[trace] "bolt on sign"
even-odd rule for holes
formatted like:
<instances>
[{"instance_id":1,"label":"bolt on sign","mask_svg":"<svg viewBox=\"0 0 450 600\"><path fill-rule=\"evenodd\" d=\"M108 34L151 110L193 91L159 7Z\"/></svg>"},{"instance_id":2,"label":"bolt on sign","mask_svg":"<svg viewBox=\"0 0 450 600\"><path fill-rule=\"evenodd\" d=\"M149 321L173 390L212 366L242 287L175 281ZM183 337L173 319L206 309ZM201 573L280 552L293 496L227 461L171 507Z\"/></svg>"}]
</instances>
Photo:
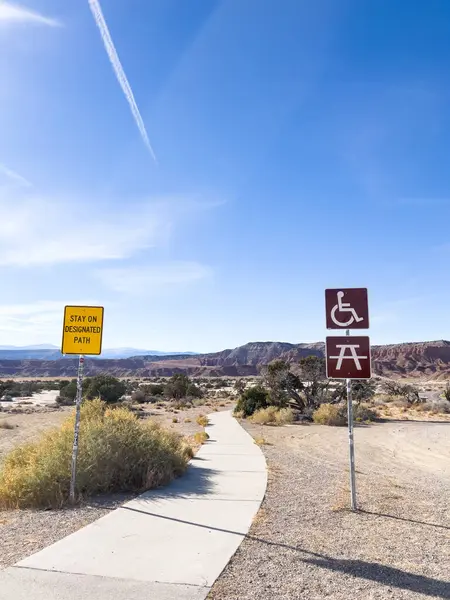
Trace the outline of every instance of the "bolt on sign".
<instances>
[{"instance_id":1,"label":"bolt on sign","mask_svg":"<svg viewBox=\"0 0 450 600\"><path fill-rule=\"evenodd\" d=\"M326 337L326 361L327 377L334 379L371 379L371 364L370 341L368 336L355 336L351 337L343 336Z\"/></svg>"},{"instance_id":2,"label":"bolt on sign","mask_svg":"<svg viewBox=\"0 0 450 600\"><path fill-rule=\"evenodd\" d=\"M348 289L325 289L326 311L326 323L327 329L369 329L369 323L368 298L367 288L352 288Z\"/></svg>"},{"instance_id":3,"label":"bolt on sign","mask_svg":"<svg viewBox=\"0 0 450 600\"><path fill-rule=\"evenodd\" d=\"M64 317L62 347L61 352L64 354L89 355L97 355L101 354L102 344L103 322L104 308L92 306L65 306Z\"/></svg>"}]
</instances>

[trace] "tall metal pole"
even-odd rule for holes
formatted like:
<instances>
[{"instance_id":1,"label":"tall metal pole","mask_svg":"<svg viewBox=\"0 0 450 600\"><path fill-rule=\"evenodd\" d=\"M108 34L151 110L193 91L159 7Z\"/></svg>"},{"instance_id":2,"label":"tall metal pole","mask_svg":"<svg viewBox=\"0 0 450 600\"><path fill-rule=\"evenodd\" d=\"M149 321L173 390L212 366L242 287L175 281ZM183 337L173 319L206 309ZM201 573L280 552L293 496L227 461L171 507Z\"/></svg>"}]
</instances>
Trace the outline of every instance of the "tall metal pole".
<instances>
[{"instance_id":1,"label":"tall metal pole","mask_svg":"<svg viewBox=\"0 0 450 600\"><path fill-rule=\"evenodd\" d=\"M72 452L71 476L70 487L70 503L74 504L76 499L75 495L77 462L79 434L81 413L82 392L82 388L84 364L84 357L80 354L79 359L77 379L76 405L76 409L74 431L74 436Z\"/></svg>"},{"instance_id":2,"label":"tall metal pole","mask_svg":"<svg viewBox=\"0 0 450 600\"><path fill-rule=\"evenodd\" d=\"M351 379L346 378L346 383L347 399L348 419L349 450L350 464L350 479L351 501L351 507L353 511L357 511L356 490L355 463L354 444L353 410L352 399ZM347 330L346 335L350 336L350 330Z\"/></svg>"}]
</instances>

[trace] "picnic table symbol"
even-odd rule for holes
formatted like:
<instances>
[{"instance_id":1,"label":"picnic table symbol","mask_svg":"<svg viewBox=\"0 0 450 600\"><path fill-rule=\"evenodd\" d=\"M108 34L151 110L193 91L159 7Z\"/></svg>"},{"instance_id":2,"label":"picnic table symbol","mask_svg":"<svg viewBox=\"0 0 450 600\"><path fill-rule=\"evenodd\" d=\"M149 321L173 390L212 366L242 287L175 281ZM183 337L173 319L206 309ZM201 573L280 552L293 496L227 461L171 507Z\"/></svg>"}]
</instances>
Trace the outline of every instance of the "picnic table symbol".
<instances>
[{"instance_id":1,"label":"picnic table symbol","mask_svg":"<svg viewBox=\"0 0 450 600\"><path fill-rule=\"evenodd\" d=\"M368 356L358 355L356 349L360 347L360 344L350 344L336 344L336 350L340 349L339 350L339 355L335 356L329 356L329 359L337 359L336 370L340 370L342 368L342 364L344 360L353 360L356 368L359 371L363 370L359 359L368 359ZM347 350L349 350L349 354L347 356Z\"/></svg>"},{"instance_id":2,"label":"picnic table symbol","mask_svg":"<svg viewBox=\"0 0 450 600\"><path fill-rule=\"evenodd\" d=\"M358 316L356 311L349 302L342 302L345 294L343 291L337 291L337 304L332 308L331 313L331 318L333 322L337 325L341 327L349 326L355 322L357 323L362 321L363 317ZM336 316L336 312L343 313L350 313L350 316L347 321L339 321Z\"/></svg>"}]
</instances>

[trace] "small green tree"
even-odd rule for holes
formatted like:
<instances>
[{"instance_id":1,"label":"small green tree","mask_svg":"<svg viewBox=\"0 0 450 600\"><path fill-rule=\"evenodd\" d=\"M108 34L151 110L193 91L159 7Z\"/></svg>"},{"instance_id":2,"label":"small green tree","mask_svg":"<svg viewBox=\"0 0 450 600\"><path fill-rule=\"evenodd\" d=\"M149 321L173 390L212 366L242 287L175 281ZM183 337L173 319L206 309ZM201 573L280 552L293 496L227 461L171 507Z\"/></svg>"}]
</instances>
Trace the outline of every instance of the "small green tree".
<instances>
[{"instance_id":1,"label":"small green tree","mask_svg":"<svg viewBox=\"0 0 450 600\"><path fill-rule=\"evenodd\" d=\"M352 382L352 400L358 403L366 402L372 399L375 394L376 388L376 383L372 378L367 380L356 380Z\"/></svg>"},{"instance_id":2,"label":"small green tree","mask_svg":"<svg viewBox=\"0 0 450 600\"><path fill-rule=\"evenodd\" d=\"M300 393L303 389L303 385L298 377L290 371L290 365L286 362L282 360L275 360L268 365L262 372L264 384L267 387L271 404L281 407L285 407L289 404L293 404L297 407L303 407L303 401Z\"/></svg>"},{"instance_id":3,"label":"small green tree","mask_svg":"<svg viewBox=\"0 0 450 600\"><path fill-rule=\"evenodd\" d=\"M246 389L238 400L236 405L235 412L237 413L241 413L245 416L251 416L257 409L266 408L269 404L269 392L262 386L257 386Z\"/></svg>"},{"instance_id":4,"label":"small green tree","mask_svg":"<svg viewBox=\"0 0 450 600\"><path fill-rule=\"evenodd\" d=\"M189 377L183 373L176 373L170 378L169 382L165 385L164 390L164 395L169 398L178 400L186 397L188 389L190 382Z\"/></svg>"},{"instance_id":5,"label":"small green tree","mask_svg":"<svg viewBox=\"0 0 450 600\"><path fill-rule=\"evenodd\" d=\"M235 386L233 386L238 395L242 395L246 387L245 382L242 378L235 380L234 385Z\"/></svg>"},{"instance_id":6,"label":"small green tree","mask_svg":"<svg viewBox=\"0 0 450 600\"><path fill-rule=\"evenodd\" d=\"M107 403L113 403L118 401L126 392L126 384L115 377L106 374L102 374L88 378L85 382L85 395L87 399L99 398Z\"/></svg>"},{"instance_id":7,"label":"small green tree","mask_svg":"<svg viewBox=\"0 0 450 600\"><path fill-rule=\"evenodd\" d=\"M203 397L203 393L201 389L196 385L192 382L191 381L188 385L186 392L186 396L193 398L201 398Z\"/></svg>"},{"instance_id":8,"label":"small green tree","mask_svg":"<svg viewBox=\"0 0 450 600\"><path fill-rule=\"evenodd\" d=\"M402 396L408 403L413 404L417 404L421 402L418 388L412 385L408 384L403 384L397 381L388 380L383 383L383 389L387 394L397 396Z\"/></svg>"},{"instance_id":9,"label":"small green tree","mask_svg":"<svg viewBox=\"0 0 450 600\"><path fill-rule=\"evenodd\" d=\"M70 381L62 381L60 384L60 397L72 401L74 401L76 397L77 387L77 379L73 379Z\"/></svg>"}]
</instances>

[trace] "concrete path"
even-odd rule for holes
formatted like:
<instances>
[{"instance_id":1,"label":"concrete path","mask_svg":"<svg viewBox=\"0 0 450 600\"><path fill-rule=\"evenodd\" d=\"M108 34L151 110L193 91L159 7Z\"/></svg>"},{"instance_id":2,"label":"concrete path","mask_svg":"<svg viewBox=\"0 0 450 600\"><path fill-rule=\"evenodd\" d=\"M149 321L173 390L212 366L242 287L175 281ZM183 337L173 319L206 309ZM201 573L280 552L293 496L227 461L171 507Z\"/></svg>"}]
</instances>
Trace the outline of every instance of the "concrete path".
<instances>
[{"instance_id":1,"label":"concrete path","mask_svg":"<svg viewBox=\"0 0 450 600\"><path fill-rule=\"evenodd\" d=\"M209 415L210 423L207 429L210 438L193 460L186 475L164 488L146 493L88 526L24 560L0 573L0 600L6 600L125 600L199 600L206 598L210 588L237 549L248 530L264 496L267 480L266 462L259 448L227 411Z\"/></svg>"}]
</instances>

